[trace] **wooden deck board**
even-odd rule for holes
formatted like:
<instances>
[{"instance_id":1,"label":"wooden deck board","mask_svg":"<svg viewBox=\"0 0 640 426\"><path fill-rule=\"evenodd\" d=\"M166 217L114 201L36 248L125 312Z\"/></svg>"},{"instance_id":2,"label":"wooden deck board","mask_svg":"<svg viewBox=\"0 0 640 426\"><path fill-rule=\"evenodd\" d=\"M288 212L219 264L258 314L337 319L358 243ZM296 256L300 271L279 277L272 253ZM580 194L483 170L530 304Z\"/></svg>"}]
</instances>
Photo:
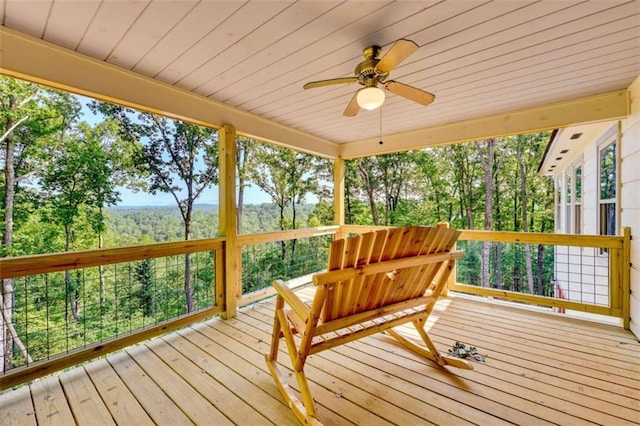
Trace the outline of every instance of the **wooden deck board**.
<instances>
[{"instance_id":1,"label":"wooden deck board","mask_svg":"<svg viewBox=\"0 0 640 426\"><path fill-rule=\"evenodd\" d=\"M168 344L155 346L164 359L178 359L179 355L197 364L201 370L201 375L205 372L216 381L206 380L208 386L202 390L218 408L222 412L235 424L246 422L250 424L261 425L272 424L272 422L258 410L248 405L239 395L248 394L260 391L248 381L239 379L238 375L223 366L199 348L180 335L171 335L165 340ZM191 370L192 375L196 372ZM274 405L278 402L274 400ZM194 381L196 385L199 383Z\"/></svg>"},{"instance_id":2,"label":"wooden deck board","mask_svg":"<svg viewBox=\"0 0 640 426\"><path fill-rule=\"evenodd\" d=\"M188 406L189 410L182 410L195 424L204 424L210 422L221 425L232 424L215 406L199 393L194 387L168 366L163 365L161 359L165 359L170 362L177 358L185 359L178 354L168 351L158 354L148 350L153 344L158 345L158 342L164 348L171 348L167 345L156 340L144 346L137 346L128 350L129 354L146 373L171 399L177 406L182 407Z\"/></svg>"},{"instance_id":3,"label":"wooden deck board","mask_svg":"<svg viewBox=\"0 0 640 426\"><path fill-rule=\"evenodd\" d=\"M279 402L279 409L286 407L286 413L279 413L280 416L286 414L289 420L281 424L296 424L295 416L284 402L278 390L275 386L271 386L273 380L266 366L262 353L253 348L253 342L248 346L235 340L223 332L222 324L216 324L212 326L205 324L198 324L193 327L206 338L210 341L214 341L228 350L226 351L216 351L212 354L220 359L225 363L229 362L235 365L238 361L234 358L240 356L235 354L242 354L243 362L231 368L235 368L241 367L242 375L249 374L253 376L250 380L273 398ZM325 416L323 418L326 424L345 424L345 418L336 415L330 411L324 411ZM239 329L232 327L227 331L231 334L237 334ZM255 404L252 399L249 404ZM323 412L323 407L320 407L320 411ZM255 405L259 407L260 403ZM235 319L229 322L236 321ZM262 397L260 401L262 404Z\"/></svg>"},{"instance_id":4,"label":"wooden deck board","mask_svg":"<svg viewBox=\"0 0 640 426\"><path fill-rule=\"evenodd\" d=\"M319 386L315 395L316 402L320 405L319 410L320 415L328 410L340 415L332 424L344 424L346 420L354 423L360 421L364 424L392 424L384 420L367 410L363 409L350 401L340 396L339 392L331 386ZM261 365L267 371L263 355L268 349L268 335L263 335L259 338L248 336L241 326L243 323L237 319L233 319L222 324L215 324L215 331L226 335L226 346L235 351L243 351L243 356L252 358L255 365ZM274 383L270 375L265 381L266 386ZM287 354L281 353L282 359L286 361ZM292 388L297 389L297 385L291 382Z\"/></svg>"},{"instance_id":5,"label":"wooden deck board","mask_svg":"<svg viewBox=\"0 0 640 426\"><path fill-rule=\"evenodd\" d=\"M184 413L158 385L136 363L126 352L119 352L107 358L110 364L119 375L152 419L157 424L188 425L194 424Z\"/></svg>"},{"instance_id":6,"label":"wooden deck board","mask_svg":"<svg viewBox=\"0 0 640 426\"><path fill-rule=\"evenodd\" d=\"M71 409L65 397L64 393L57 377L48 377L35 383L31 387L32 397L36 414L37 423L41 425L54 425L73 424L75 423Z\"/></svg>"},{"instance_id":7,"label":"wooden deck board","mask_svg":"<svg viewBox=\"0 0 640 426\"><path fill-rule=\"evenodd\" d=\"M84 368L88 374L115 422L124 425L132 424L144 426L149 425L153 425L153 422L135 396L127 387L120 377L111 366L106 359L101 359L85 364Z\"/></svg>"},{"instance_id":8,"label":"wooden deck board","mask_svg":"<svg viewBox=\"0 0 640 426\"><path fill-rule=\"evenodd\" d=\"M0 395L0 424L10 426L20 426L35 425L36 421L35 410L32 402L30 389L27 385L12 391Z\"/></svg>"},{"instance_id":9,"label":"wooden deck board","mask_svg":"<svg viewBox=\"0 0 640 426\"><path fill-rule=\"evenodd\" d=\"M60 375L60 381L63 387L69 405L78 424L88 424L115 425L112 417L86 372L83 368L76 368L65 372Z\"/></svg>"},{"instance_id":10,"label":"wooden deck board","mask_svg":"<svg viewBox=\"0 0 640 426\"><path fill-rule=\"evenodd\" d=\"M624 397L549 375L532 373L521 365L521 358L512 357L512 363L502 361L492 356L490 362L491 368L482 364L475 367L499 387L504 382L508 383L519 388L525 392L530 391L544 396L536 399L559 411L564 411L573 415L606 424L617 424L619 420L605 413L615 413L619 417L631 421L636 420L638 415L638 400ZM437 346L442 346L437 339L433 339ZM590 407L597 407L598 412Z\"/></svg>"},{"instance_id":11,"label":"wooden deck board","mask_svg":"<svg viewBox=\"0 0 640 426\"><path fill-rule=\"evenodd\" d=\"M570 425L593 424L617 425L640 424L640 346L632 334L615 327L453 297L439 302L429 323L431 339L444 352L457 340L476 346L479 352L488 355L485 363L474 362L474 370L443 369L403 348L393 338L378 334L310 357L307 373L324 424L430 424L451 425L474 424L552 424ZM0 395L0 421L3 425L26 424L263 424L296 425L296 419L283 401L267 370L262 353L267 352L273 317L273 299L242 309L237 318L225 321L216 319L201 323L63 373L35 381L31 384ZM418 338L413 327L403 326L398 330L408 339ZM290 363L282 344L279 360L285 373ZM305 288L300 293L310 296L312 289Z\"/></svg>"}]
</instances>

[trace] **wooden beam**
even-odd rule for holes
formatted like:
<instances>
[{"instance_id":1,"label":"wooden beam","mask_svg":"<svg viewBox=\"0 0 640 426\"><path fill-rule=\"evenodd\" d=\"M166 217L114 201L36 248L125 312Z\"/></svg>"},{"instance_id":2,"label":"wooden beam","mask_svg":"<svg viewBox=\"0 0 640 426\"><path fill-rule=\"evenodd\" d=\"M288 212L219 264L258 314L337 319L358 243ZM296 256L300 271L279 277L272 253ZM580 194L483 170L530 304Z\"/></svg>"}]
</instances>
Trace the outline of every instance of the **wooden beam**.
<instances>
[{"instance_id":1,"label":"wooden beam","mask_svg":"<svg viewBox=\"0 0 640 426\"><path fill-rule=\"evenodd\" d=\"M234 126L224 125L219 132L219 235L225 238L224 286L225 318L232 318L236 316L237 302L241 292L241 275L240 248L237 241L236 171L236 134Z\"/></svg>"},{"instance_id":2,"label":"wooden beam","mask_svg":"<svg viewBox=\"0 0 640 426\"><path fill-rule=\"evenodd\" d=\"M345 166L343 158L336 158L333 163L333 193L334 197L333 201L334 217L334 224L340 227L336 237L338 239L343 237L341 228L345 223L345 204L344 200L345 196Z\"/></svg>"},{"instance_id":3,"label":"wooden beam","mask_svg":"<svg viewBox=\"0 0 640 426\"><path fill-rule=\"evenodd\" d=\"M245 136L325 157L337 158L340 145L232 107L197 94L148 77L4 27L0 25L0 73L67 91L201 125L218 128L225 124L232 124Z\"/></svg>"},{"instance_id":4,"label":"wooden beam","mask_svg":"<svg viewBox=\"0 0 640 426\"><path fill-rule=\"evenodd\" d=\"M377 137L342 145L340 157L347 159L456 143L559 128L580 123L594 122L625 118L629 112L629 102L627 89L552 104L533 107L527 109L426 128L413 131L384 136L384 144L380 145Z\"/></svg>"},{"instance_id":5,"label":"wooden beam","mask_svg":"<svg viewBox=\"0 0 640 426\"><path fill-rule=\"evenodd\" d=\"M216 252L222 250L223 242L220 238L181 241L134 246L80 251L0 258L0 279L4 279L62 271L129 262L133 261L215 250Z\"/></svg>"}]
</instances>

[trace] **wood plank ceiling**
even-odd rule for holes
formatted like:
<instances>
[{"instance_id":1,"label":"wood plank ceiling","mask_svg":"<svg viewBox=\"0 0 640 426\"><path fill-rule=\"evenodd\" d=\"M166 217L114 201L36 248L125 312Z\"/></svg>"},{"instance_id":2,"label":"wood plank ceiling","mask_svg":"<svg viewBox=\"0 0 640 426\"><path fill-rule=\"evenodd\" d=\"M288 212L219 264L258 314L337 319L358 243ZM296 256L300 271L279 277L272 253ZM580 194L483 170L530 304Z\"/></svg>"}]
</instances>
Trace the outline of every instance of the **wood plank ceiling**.
<instances>
[{"instance_id":1,"label":"wood plank ceiling","mask_svg":"<svg viewBox=\"0 0 640 426\"><path fill-rule=\"evenodd\" d=\"M380 131L380 112L361 110L357 117L348 118L341 115L358 85L331 86L305 91L301 87L306 81L352 76L355 65L362 60L362 50L371 44L381 45L383 54L399 38L409 38L422 47L391 73L391 78L436 94L436 101L426 108L390 93L382 109L382 132L389 134L497 114L626 88L640 73L640 1L488 1L484 0L428 1L253 1L144 0L130 1L108 0L0 0L0 23L5 26L95 58L162 81L330 141L346 143L377 137Z\"/></svg>"}]
</instances>

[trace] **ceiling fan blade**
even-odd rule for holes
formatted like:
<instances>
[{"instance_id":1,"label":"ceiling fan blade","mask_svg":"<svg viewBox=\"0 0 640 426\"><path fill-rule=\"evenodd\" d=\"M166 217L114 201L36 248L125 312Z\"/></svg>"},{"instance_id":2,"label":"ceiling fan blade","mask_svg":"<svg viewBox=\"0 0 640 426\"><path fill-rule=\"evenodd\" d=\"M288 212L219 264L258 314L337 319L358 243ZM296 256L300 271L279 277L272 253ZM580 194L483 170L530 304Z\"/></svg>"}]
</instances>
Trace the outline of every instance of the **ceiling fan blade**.
<instances>
[{"instance_id":1,"label":"ceiling fan blade","mask_svg":"<svg viewBox=\"0 0 640 426\"><path fill-rule=\"evenodd\" d=\"M427 105L433 102L435 98L435 95L417 88L392 80L385 83L385 88L389 91L393 93L418 103L422 105Z\"/></svg>"},{"instance_id":2,"label":"ceiling fan blade","mask_svg":"<svg viewBox=\"0 0 640 426\"><path fill-rule=\"evenodd\" d=\"M303 87L305 89L309 89L324 86L342 84L348 84L353 83L357 81L357 77L347 77L343 78L339 78L323 80L311 82L306 83Z\"/></svg>"},{"instance_id":3,"label":"ceiling fan blade","mask_svg":"<svg viewBox=\"0 0 640 426\"><path fill-rule=\"evenodd\" d=\"M358 91L356 91L350 101L343 113L343 115L347 117L351 117L356 116L359 111L360 108L357 101L357 97Z\"/></svg>"},{"instance_id":4,"label":"ceiling fan blade","mask_svg":"<svg viewBox=\"0 0 640 426\"><path fill-rule=\"evenodd\" d=\"M387 73L390 71L418 49L419 47L416 43L410 40L403 39L399 39L385 55L381 58L376 67L377 70L383 73Z\"/></svg>"}]
</instances>

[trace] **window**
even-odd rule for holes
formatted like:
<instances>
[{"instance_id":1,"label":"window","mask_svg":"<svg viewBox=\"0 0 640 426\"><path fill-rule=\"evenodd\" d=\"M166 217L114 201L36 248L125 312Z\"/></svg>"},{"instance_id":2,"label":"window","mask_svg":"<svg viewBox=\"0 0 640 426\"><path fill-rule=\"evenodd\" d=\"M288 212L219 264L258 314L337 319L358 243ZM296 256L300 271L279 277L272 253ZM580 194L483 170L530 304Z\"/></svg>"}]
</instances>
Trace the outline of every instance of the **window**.
<instances>
[{"instance_id":1,"label":"window","mask_svg":"<svg viewBox=\"0 0 640 426\"><path fill-rule=\"evenodd\" d=\"M561 222L562 224L561 217L561 197L562 193L561 182L561 178L559 175L556 179L556 195L555 199L556 209L556 219L555 217L556 230L561 233Z\"/></svg>"},{"instance_id":2,"label":"window","mask_svg":"<svg viewBox=\"0 0 640 426\"><path fill-rule=\"evenodd\" d=\"M565 208L565 233L572 233L572 224L573 220L572 216L572 179L571 174L573 169L572 168L565 173L565 186L566 192L565 201L566 199Z\"/></svg>"},{"instance_id":3,"label":"window","mask_svg":"<svg viewBox=\"0 0 640 426\"><path fill-rule=\"evenodd\" d=\"M574 167L574 234L582 234L582 165Z\"/></svg>"},{"instance_id":4,"label":"window","mask_svg":"<svg viewBox=\"0 0 640 426\"><path fill-rule=\"evenodd\" d=\"M599 231L601 235L616 235L617 231L616 217L617 209L617 195L616 191L617 187L617 161L616 142L615 140L600 149L599 156L599 167L600 171L599 176Z\"/></svg>"},{"instance_id":5,"label":"window","mask_svg":"<svg viewBox=\"0 0 640 426\"><path fill-rule=\"evenodd\" d=\"M567 233L582 234L582 158L564 170L563 175L559 176L557 181L558 187L556 198L557 207L556 214L558 218L562 211L562 206L564 206L564 217L561 226L556 226L558 230ZM562 181L564 177L564 187L561 189ZM564 204L560 203L564 200Z\"/></svg>"}]
</instances>

